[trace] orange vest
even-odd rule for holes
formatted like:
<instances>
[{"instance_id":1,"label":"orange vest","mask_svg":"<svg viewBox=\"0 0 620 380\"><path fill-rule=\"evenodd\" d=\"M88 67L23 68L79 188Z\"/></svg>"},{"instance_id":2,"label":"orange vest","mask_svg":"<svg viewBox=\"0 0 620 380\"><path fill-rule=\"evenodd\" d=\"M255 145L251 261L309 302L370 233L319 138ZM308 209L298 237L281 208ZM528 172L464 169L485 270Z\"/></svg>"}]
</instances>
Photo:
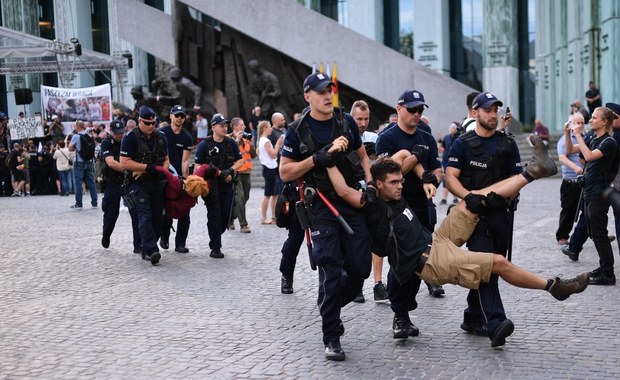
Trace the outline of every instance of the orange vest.
<instances>
[{"instance_id":1,"label":"orange vest","mask_svg":"<svg viewBox=\"0 0 620 380\"><path fill-rule=\"evenodd\" d=\"M252 158L250 154L250 144L245 138L243 139L242 140L242 145L239 145L239 149L242 155L243 163L243 165L239 168L238 172L241 173L247 172L251 171L252 167Z\"/></svg>"}]
</instances>

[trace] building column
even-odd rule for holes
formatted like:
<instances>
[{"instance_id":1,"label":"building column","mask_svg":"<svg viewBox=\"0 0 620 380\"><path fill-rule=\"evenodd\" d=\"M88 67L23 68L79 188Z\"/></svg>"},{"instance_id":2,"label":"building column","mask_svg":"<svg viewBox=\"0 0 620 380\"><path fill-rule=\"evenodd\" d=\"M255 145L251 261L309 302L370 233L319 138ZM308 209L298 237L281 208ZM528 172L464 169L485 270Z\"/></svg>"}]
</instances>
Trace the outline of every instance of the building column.
<instances>
[{"instance_id":1,"label":"building column","mask_svg":"<svg viewBox=\"0 0 620 380\"><path fill-rule=\"evenodd\" d=\"M620 3L613 0L600 0L601 12L600 50L601 56L600 60L601 66L599 80L596 84L600 87L603 105L608 102L620 103L620 81L618 81L618 71L620 68L620 41L618 37L620 34Z\"/></svg>"},{"instance_id":2,"label":"building column","mask_svg":"<svg viewBox=\"0 0 620 380\"><path fill-rule=\"evenodd\" d=\"M512 0L483 0L483 25L484 29L483 36L483 91L491 91L504 103L504 107L510 107L512 115L519 115L519 87L515 84L519 83L518 58L518 31L517 4Z\"/></svg>"},{"instance_id":3,"label":"building column","mask_svg":"<svg viewBox=\"0 0 620 380\"><path fill-rule=\"evenodd\" d=\"M450 46L449 13L448 0L424 1L426 0L414 0L413 4L414 8L414 57L415 61L429 68L450 77Z\"/></svg>"},{"instance_id":4,"label":"building column","mask_svg":"<svg viewBox=\"0 0 620 380\"><path fill-rule=\"evenodd\" d=\"M357 0L355 1L349 1L346 3L348 15L348 25L344 25L351 29L367 37L380 43L383 43L384 39L383 20L383 0Z\"/></svg>"}]
</instances>

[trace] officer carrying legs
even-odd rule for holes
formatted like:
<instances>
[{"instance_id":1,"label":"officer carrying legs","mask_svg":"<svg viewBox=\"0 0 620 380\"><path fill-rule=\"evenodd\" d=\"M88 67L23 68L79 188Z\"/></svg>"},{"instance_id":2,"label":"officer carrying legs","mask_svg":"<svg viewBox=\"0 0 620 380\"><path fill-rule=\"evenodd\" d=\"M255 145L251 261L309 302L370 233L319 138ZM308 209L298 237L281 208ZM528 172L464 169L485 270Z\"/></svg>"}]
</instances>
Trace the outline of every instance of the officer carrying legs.
<instances>
[{"instance_id":1,"label":"officer carrying legs","mask_svg":"<svg viewBox=\"0 0 620 380\"><path fill-rule=\"evenodd\" d=\"M311 220L309 224L313 245L313 259L318 268L319 278L318 305L322 319L322 328L326 359L340 361L346 358L340 344L340 338L345 330L340 317L341 307L352 301L360 291L364 281L370 274L371 263L370 244L367 227L364 218L358 210L349 205L336 194L326 174L326 167L339 166L350 186L355 186L361 180L371 181L370 163L359 134L359 129L351 116L334 110L333 101L333 83L327 74L315 73L308 76L303 83L304 97L310 106L310 111L290 125L286 133L280 164L281 179L286 182L303 178L305 190L310 195L317 194L311 198L306 196L304 202ZM334 156L326 151L333 140L342 136L349 141L347 151ZM352 237L337 220L328 203L335 207L353 231Z\"/></svg>"},{"instance_id":2,"label":"officer carrying legs","mask_svg":"<svg viewBox=\"0 0 620 380\"><path fill-rule=\"evenodd\" d=\"M470 191L481 189L501 180L523 173L518 146L504 131L495 129L498 123L498 108L504 105L490 92L484 92L476 96L472 104L472 112L476 122L475 129L464 134L454 141L449 154L446 172L446 184L449 191L468 202ZM498 276L493 274L488 284L481 284L478 290L471 290L467 298L468 307L464 312L464 318L461 328L467 332L490 337L492 347L504 345L506 337L512 334L514 326L511 320L506 318L498 286ZM480 220L467 243L468 250L482 252L490 252L506 256L510 242L512 225L512 203L498 195L487 199L487 206L479 215ZM502 127L506 127L511 117L509 113L502 117Z\"/></svg>"},{"instance_id":3,"label":"officer carrying legs","mask_svg":"<svg viewBox=\"0 0 620 380\"><path fill-rule=\"evenodd\" d=\"M235 140L227 136L227 127L230 122L219 113L214 115L211 122L212 134L200 143L197 147L195 159L196 169L206 163L216 166L221 172L218 178L209 179L210 191L209 195L203 198L207 209L207 226L210 240L209 245L211 249L210 258L223 258L221 236L228 226L231 216L234 199L234 188L236 172L243 164L242 156Z\"/></svg>"},{"instance_id":4,"label":"officer carrying legs","mask_svg":"<svg viewBox=\"0 0 620 380\"><path fill-rule=\"evenodd\" d=\"M121 142L120 163L122 169L130 171L132 176L129 186L127 198L138 220L138 224L142 245L142 258L149 261L154 265L159 263L161 256L157 244L160 233L162 215L164 204L163 192L165 181L155 167L160 165L168 170L169 164L166 137L156 129L157 120L155 111L146 106L140 107L138 127L127 133Z\"/></svg>"}]
</instances>

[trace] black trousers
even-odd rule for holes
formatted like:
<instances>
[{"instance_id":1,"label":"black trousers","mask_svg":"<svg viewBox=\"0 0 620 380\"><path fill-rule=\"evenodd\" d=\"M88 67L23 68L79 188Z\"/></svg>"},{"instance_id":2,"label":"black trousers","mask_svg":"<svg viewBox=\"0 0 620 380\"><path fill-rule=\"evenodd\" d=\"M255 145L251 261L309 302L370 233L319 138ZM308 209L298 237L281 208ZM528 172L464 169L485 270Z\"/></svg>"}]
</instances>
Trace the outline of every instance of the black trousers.
<instances>
[{"instance_id":1,"label":"black trousers","mask_svg":"<svg viewBox=\"0 0 620 380\"><path fill-rule=\"evenodd\" d=\"M561 209L558 228L556 232L556 240L568 239L574 223L579 203L582 188L576 182L572 182L568 180L563 180L560 189L560 193Z\"/></svg>"}]
</instances>

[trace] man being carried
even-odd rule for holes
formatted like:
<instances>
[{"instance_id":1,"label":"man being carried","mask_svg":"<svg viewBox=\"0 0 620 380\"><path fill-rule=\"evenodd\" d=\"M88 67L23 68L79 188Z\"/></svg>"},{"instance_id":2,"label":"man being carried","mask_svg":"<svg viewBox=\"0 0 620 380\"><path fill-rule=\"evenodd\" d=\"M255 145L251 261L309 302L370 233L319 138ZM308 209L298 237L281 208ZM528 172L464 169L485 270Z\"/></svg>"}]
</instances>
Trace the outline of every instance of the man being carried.
<instances>
[{"instance_id":1,"label":"man being carried","mask_svg":"<svg viewBox=\"0 0 620 380\"><path fill-rule=\"evenodd\" d=\"M373 251L387 257L398 281L403 282L416 275L425 280L435 284L451 283L475 290L481 283L488 282L492 273L498 275L510 284L524 288L545 290L558 300L565 300L572 294L581 292L588 286L588 273L583 273L572 279L552 278L547 279L534 274L511 263L503 256L490 253L472 252L458 248L468 240L478 221L478 214L486 205L487 195L493 192L503 197L510 198L516 196L519 190L535 179L551 176L557 172L555 164L547 154L546 148L539 136L529 136L535 150L534 158L521 175L510 177L483 189L472 191L448 214L434 235L424 229L401 196L403 179L401 165L396 161L402 161L403 165L417 165L417 157L406 151L400 151L391 159L384 159L374 164L371 170L376 188L369 186L369 191L364 195L346 185L338 169L334 167L328 169L329 176L339 196L355 207L364 209L373 243ZM410 323L408 314L394 316L395 338L406 338ZM491 337L492 347L502 346L512 331L497 330ZM334 154L347 146L346 139L337 139L329 151ZM431 197L436 190L427 186L425 189Z\"/></svg>"}]
</instances>

